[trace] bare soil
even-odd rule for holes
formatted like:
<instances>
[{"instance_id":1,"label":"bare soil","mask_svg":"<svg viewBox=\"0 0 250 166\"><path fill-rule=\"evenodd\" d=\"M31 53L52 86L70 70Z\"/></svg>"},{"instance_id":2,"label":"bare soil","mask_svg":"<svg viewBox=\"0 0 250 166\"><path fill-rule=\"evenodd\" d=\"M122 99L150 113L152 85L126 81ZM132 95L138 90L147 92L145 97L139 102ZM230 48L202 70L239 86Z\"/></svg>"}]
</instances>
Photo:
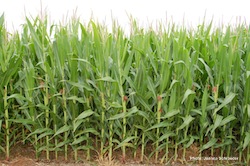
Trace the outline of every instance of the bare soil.
<instances>
[{"instance_id":1,"label":"bare soil","mask_svg":"<svg viewBox=\"0 0 250 166\"><path fill-rule=\"evenodd\" d=\"M157 166L170 165L176 166L193 165L197 166L214 165L246 165L243 163L237 163L240 162L236 160L232 161L226 161L212 160L214 159L208 160L192 160L199 157L199 147L195 144L191 145L186 151L186 158L184 159L182 158L183 150L179 148L178 154L178 158L175 162L173 158L169 157L169 162L164 164L156 163L154 163L154 156L150 159L145 158L145 160L142 164L140 161L140 149L138 149L138 154L136 158L133 157L133 152L128 150L127 157L125 163L122 159L120 150L114 153L114 158L111 162L107 158L101 159L96 155L92 161L73 161L73 151L70 151L69 156L69 160L65 161L64 158L63 153L59 153L58 161L54 159L54 155L51 151L50 156L51 160L45 160L45 153L40 156L39 160L35 159L35 152L32 146L28 145L24 145L20 143L14 146L11 150L11 158L7 161L4 154L0 152L0 166L99 166L97 165L104 166ZM204 152L203 156L210 157L210 150ZM84 152L79 151L79 156L85 159ZM216 150L214 156L220 156L220 151ZM170 151L170 156L174 156L174 151ZM161 151L159 158L165 154ZM149 147L147 151L153 150ZM234 155L237 156L239 155Z\"/></svg>"}]
</instances>

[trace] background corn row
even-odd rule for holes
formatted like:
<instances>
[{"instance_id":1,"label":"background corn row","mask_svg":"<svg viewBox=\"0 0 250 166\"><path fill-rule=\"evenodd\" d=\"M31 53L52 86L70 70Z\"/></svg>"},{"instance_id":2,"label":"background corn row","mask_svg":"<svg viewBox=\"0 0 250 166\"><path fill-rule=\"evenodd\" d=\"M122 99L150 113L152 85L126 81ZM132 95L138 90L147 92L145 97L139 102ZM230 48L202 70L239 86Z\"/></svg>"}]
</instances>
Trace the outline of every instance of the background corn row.
<instances>
[{"instance_id":1,"label":"background corn row","mask_svg":"<svg viewBox=\"0 0 250 166\"><path fill-rule=\"evenodd\" d=\"M47 160L53 152L57 159L59 150L64 152L65 159L68 159L68 150L73 148L75 161L84 157L78 155L78 151L85 151L87 160L97 152L103 157L107 153L111 161L114 152L120 149L124 161L127 150L132 151L134 157L140 157L141 161L146 157L154 157L156 162L166 162L170 160L170 152L174 152L174 159L186 157L186 149L195 143L199 148L201 158L204 150L208 150L213 157L218 148L221 156L239 156L239 162L249 162L250 158L250 60L250 35L249 27L242 25L212 29L212 23L200 25L195 31L170 25L165 29L161 24L158 30L147 30L139 28L135 21L131 20L131 35L124 35L123 31L114 21L112 34L108 32L106 27L91 21L85 26L73 18L67 26L58 25L48 26L47 21L37 18L31 21L27 19L21 33L9 34L4 27L4 15L0 19L0 146L0 150L9 158L10 154L9 149L18 142L31 143L34 147L38 159L41 152L45 151ZM146 152L149 147L154 149L150 154ZM177 155L181 149L182 156Z\"/></svg>"}]
</instances>

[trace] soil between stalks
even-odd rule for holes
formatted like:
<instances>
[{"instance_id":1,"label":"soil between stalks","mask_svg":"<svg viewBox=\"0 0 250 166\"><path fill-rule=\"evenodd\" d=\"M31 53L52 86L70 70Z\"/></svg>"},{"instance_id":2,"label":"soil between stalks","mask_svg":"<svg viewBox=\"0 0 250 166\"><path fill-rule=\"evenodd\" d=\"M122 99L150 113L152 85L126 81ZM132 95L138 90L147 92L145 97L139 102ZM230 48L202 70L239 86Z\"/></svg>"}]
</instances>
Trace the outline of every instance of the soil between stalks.
<instances>
[{"instance_id":1,"label":"soil between stalks","mask_svg":"<svg viewBox=\"0 0 250 166\"><path fill-rule=\"evenodd\" d=\"M93 156L93 161L73 161L73 152L70 153L70 158L67 162L64 159L63 153L59 153L58 161L54 159L54 152L50 152L52 160L45 160L45 154L42 153L39 160L35 160L35 152L32 146L20 144L15 145L11 150L11 156L10 161L6 161L4 153L0 153L0 166L157 166L170 165L176 166L193 165L197 166L212 165L244 165L242 164L237 164L237 161L224 162L216 161L190 161L190 157L198 157L198 147L195 143L189 147L186 152L186 162L181 159L182 155L182 149L179 149L178 156L180 157L174 163L173 158L170 157L171 160L166 164L153 164L154 156L150 159L145 159L145 163L140 163L140 158L139 153L140 149L138 149L138 156L135 158L133 158L133 151L128 151L130 152L127 159L126 158L126 163L122 163L119 159L121 159L121 151L117 151L114 155L114 159L110 162L107 157L102 160L96 156ZM79 150L79 157L84 158L84 153ZM219 156L220 150L218 149L215 156ZM203 154L209 156L209 150ZM170 152L170 155L174 153ZM150 148L147 149L150 150ZM163 155L163 153L160 154Z\"/></svg>"}]
</instances>

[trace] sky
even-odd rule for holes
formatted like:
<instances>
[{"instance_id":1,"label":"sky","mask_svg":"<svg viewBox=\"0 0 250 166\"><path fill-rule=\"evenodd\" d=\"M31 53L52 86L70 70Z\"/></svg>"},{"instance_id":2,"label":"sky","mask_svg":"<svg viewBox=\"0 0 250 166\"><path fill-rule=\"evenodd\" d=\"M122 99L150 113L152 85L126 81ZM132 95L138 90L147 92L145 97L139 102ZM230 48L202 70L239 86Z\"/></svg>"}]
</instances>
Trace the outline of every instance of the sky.
<instances>
[{"instance_id":1,"label":"sky","mask_svg":"<svg viewBox=\"0 0 250 166\"><path fill-rule=\"evenodd\" d=\"M90 20L91 16L100 23L104 23L109 26L111 23L112 18L117 20L118 22L124 29L129 28L129 15L133 16L134 19L138 20L139 25L144 26L158 22L166 23L171 22L180 25L195 27L201 23L205 17L206 23L213 19L213 23L218 25L225 24L234 24L240 20L249 24L250 18L249 2L246 0L0 0L0 16L3 12L5 16L6 25L9 31L17 30L21 27L20 25L25 22L25 16L32 17L40 15L42 10L44 14L45 10L49 17L50 22L62 22L71 17L75 12L81 21L86 23Z\"/></svg>"}]
</instances>

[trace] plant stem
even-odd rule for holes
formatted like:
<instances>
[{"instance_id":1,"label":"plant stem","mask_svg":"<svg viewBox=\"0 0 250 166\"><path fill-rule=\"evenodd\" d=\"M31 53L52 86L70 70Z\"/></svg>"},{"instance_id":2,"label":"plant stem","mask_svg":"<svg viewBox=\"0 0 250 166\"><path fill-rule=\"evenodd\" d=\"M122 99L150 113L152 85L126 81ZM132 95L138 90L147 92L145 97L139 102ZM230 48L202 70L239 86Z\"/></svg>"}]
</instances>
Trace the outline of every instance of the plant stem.
<instances>
[{"instance_id":1,"label":"plant stem","mask_svg":"<svg viewBox=\"0 0 250 166\"><path fill-rule=\"evenodd\" d=\"M35 147L36 159L38 159L38 147L37 134L34 135L35 143ZM32 114L32 120L35 124L35 113L34 109L31 104L30 102L31 109L30 107L30 110ZM34 127L36 129L37 128L36 125L36 123ZM29 100L32 101L32 100L31 96Z\"/></svg>"},{"instance_id":2,"label":"plant stem","mask_svg":"<svg viewBox=\"0 0 250 166\"><path fill-rule=\"evenodd\" d=\"M112 140L113 136L113 121L110 122L109 131L109 147L110 145L109 152L109 161L112 161L112 157L113 145L113 138Z\"/></svg>"},{"instance_id":3,"label":"plant stem","mask_svg":"<svg viewBox=\"0 0 250 166\"><path fill-rule=\"evenodd\" d=\"M169 145L169 137L167 137L166 142L166 153L165 151L166 154L165 161L168 162L168 158L169 150L168 143ZM168 126L168 128L169 128L169 127ZM169 131L169 130L168 129L168 131Z\"/></svg>"},{"instance_id":4,"label":"plant stem","mask_svg":"<svg viewBox=\"0 0 250 166\"><path fill-rule=\"evenodd\" d=\"M44 103L45 107L49 106L48 105L48 101L49 95L48 91L48 87L46 84L45 90ZM48 161L49 159L49 136L46 136L46 147L47 145L46 152L46 157ZM45 125L48 130L49 126L49 110L46 108L45 112L46 120ZM48 77L46 73L45 78L45 84L49 83L48 82Z\"/></svg>"},{"instance_id":5,"label":"plant stem","mask_svg":"<svg viewBox=\"0 0 250 166\"><path fill-rule=\"evenodd\" d=\"M125 140L126 136L126 124L127 122L126 117L123 117L123 135L122 139ZM125 97L124 95L122 98L122 104L124 116L126 113L126 103L125 99L124 101ZM126 155L126 146L124 145L122 145L122 155L123 161L125 161Z\"/></svg>"},{"instance_id":6,"label":"plant stem","mask_svg":"<svg viewBox=\"0 0 250 166\"><path fill-rule=\"evenodd\" d=\"M136 148L134 152L134 159L136 159L137 152L137 148ZM135 132L135 137L137 138L138 133L138 129L136 129ZM134 146L137 147L137 144L138 139L136 139L135 142Z\"/></svg>"},{"instance_id":7,"label":"plant stem","mask_svg":"<svg viewBox=\"0 0 250 166\"><path fill-rule=\"evenodd\" d=\"M57 119L56 121L57 116L56 118L57 113L56 106L56 102L54 98L53 108L53 112L55 117L54 122L54 131L56 134L57 128ZM55 158L57 161L58 157L58 152L57 148L55 148ZM58 140L56 136L54 140L55 140L55 147L57 147L58 143Z\"/></svg>"},{"instance_id":8,"label":"plant stem","mask_svg":"<svg viewBox=\"0 0 250 166\"><path fill-rule=\"evenodd\" d=\"M104 140L105 142L104 138L105 130L104 126L105 120L105 110L106 106L105 105L105 100L104 95L105 94L101 93L102 110L101 111L101 127L102 125L101 130L101 159L103 159L104 151L103 153L104 149Z\"/></svg>"},{"instance_id":9,"label":"plant stem","mask_svg":"<svg viewBox=\"0 0 250 166\"><path fill-rule=\"evenodd\" d=\"M250 145L248 145L247 150L247 163L250 163Z\"/></svg>"},{"instance_id":10,"label":"plant stem","mask_svg":"<svg viewBox=\"0 0 250 166\"><path fill-rule=\"evenodd\" d=\"M89 131L87 134L87 146L90 146L90 140ZM91 158L90 153L90 148L88 148L87 151L87 158L85 159L90 160L90 156ZM90 109L91 108L90 105L90 97L88 97L87 102L87 108ZM88 116L87 121L88 126L89 124L89 122L90 120Z\"/></svg>"},{"instance_id":11,"label":"plant stem","mask_svg":"<svg viewBox=\"0 0 250 166\"><path fill-rule=\"evenodd\" d=\"M9 116L7 98L7 86L4 86L4 103L5 115L5 119L6 135L6 160L9 160L10 154L10 144L9 140L10 142L9 137L10 133L9 128Z\"/></svg>"},{"instance_id":12,"label":"plant stem","mask_svg":"<svg viewBox=\"0 0 250 166\"><path fill-rule=\"evenodd\" d=\"M75 112L76 108L75 110L76 100L73 100L73 105L71 102L71 110L73 111L73 115L72 119L75 119L76 118L76 114L75 116L76 113ZM77 162L78 156L78 151L76 146L74 149L74 157ZM76 138L74 135L74 140L75 142Z\"/></svg>"},{"instance_id":13,"label":"plant stem","mask_svg":"<svg viewBox=\"0 0 250 166\"><path fill-rule=\"evenodd\" d=\"M161 115L162 109L161 107L162 103L162 97L160 96L158 96L157 109L157 124L159 124L161 120L160 117L161 119ZM156 140L157 138L156 143L156 149L157 149L159 145L159 140L158 142L159 138L160 129L158 126L156 133L156 138L157 136ZM159 150L156 150L155 158L155 162L157 162L158 158L158 156Z\"/></svg>"},{"instance_id":14,"label":"plant stem","mask_svg":"<svg viewBox=\"0 0 250 166\"><path fill-rule=\"evenodd\" d=\"M63 82L62 99L63 97L63 107L64 121L64 125L67 125L67 110L66 112L67 107L66 100L65 87ZM68 160L68 146L66 142L67 142L68 132L64 132L64 141L65 143L64 148L64 152L65 160Z\"/></svg>"},{"instance_id":15,"label":"plant stem","mask_svg":"<svg viewBox=\"0 0 250 166\"><path fill-rule=\"evenodd\" d=\"M176 135L175 146L175 159L174 159L176 162L178 155L178 133L179 131L177 127L176 131Z\"/></svg>"},{"instance_id":16,"label":"plant stem","mask_svg":"<svg viewBox=\"0 0 250 166\"><path fill-rule=\"evenodd\" d=\"M145 145L145 134L143 130L142 132L142 146L141 153L141 157L140 161L143 162L144 157ZM145 126L145 118L143 118L143 126Z\"/></svg>"},{"instance_id":17,"label":"plant stem","mask_svg":"<svg viewBox=\"0 0 250 166\"><path fill-rule=\"evenodd\" d=\"M218 101L218 96L219 86L217 83L216 87L213 88L214 98L214 102L217 103ZM214 146L212 146L211 149L211 156L215 155L214 154ZM214 123L216 119L216 114L214 114L213 119ZM212 134L212 138L215 138L215 130Z\"/></svg>"}]
</instances>

